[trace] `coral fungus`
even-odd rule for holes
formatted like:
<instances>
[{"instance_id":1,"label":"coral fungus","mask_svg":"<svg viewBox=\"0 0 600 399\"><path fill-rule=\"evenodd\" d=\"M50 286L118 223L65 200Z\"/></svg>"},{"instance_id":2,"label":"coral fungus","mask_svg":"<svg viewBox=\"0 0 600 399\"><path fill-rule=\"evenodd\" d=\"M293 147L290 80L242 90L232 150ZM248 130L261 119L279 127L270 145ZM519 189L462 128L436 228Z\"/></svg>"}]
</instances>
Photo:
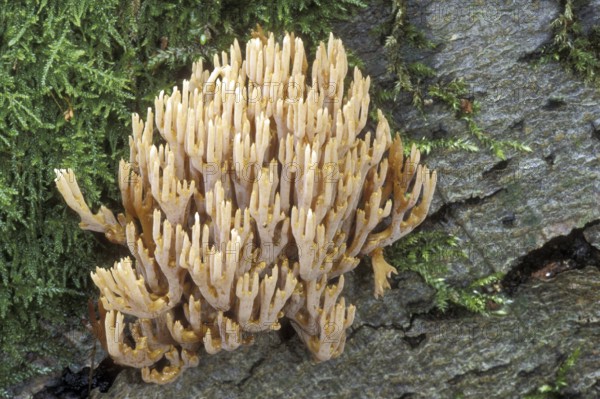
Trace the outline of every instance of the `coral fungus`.
<instances>
[{"instance_id":1,"label":"coral fungus","mask_svg":"<svg viewBox=\"0 0 600 399\"><path fill-rule=\"evenodd\" d=\"M310 75L302 40L288 34L278 44L273 35L253 37L246 45L245 58L236 40L228 52L214 58L212 70L205 70L202 61L194 64L191 79L168 95L161 92L143 122L138 115L133 115L129 162L120 162L119 180L124 212L116 217L104 206L94 215L85 203L72 170L57 170L57 186L71 208L81 216L81 228L104 233L109 240L127 246L133 257L119 260L111 269L97 268L91 277L101 292L96 333L111 356L120 364L141 368L144 380L163 384L174 380L183 369L197 365L202 347L208 354L234 349L251 340L252 334L279 328L281 317L287 317L316 360L327 360L343 352L347 329L353 321L355 308L339 296L344 286L344 274L358 266L361 255L371 256L375 279L375 295L382 294L394 269L384 260L382 248L413 230L425 218L435 189L436 174L419 164L420 154L414 147L406 158L399 137L392 138L386 118L379 112L375 132L363 132L368 118L370 80L355 67L349 89L344 93L348 64L342 41L331 36L328 43L319 45Z\"/></svg>"}]
</instances>

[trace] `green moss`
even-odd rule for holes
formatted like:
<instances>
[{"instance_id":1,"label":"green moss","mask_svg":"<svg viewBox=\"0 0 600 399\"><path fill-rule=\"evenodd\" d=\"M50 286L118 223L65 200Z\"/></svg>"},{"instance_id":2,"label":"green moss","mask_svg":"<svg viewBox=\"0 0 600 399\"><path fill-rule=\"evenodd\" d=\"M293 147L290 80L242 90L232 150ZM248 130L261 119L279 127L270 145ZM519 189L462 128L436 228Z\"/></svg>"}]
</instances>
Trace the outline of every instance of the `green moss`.
<instances>
[{"instance_id":1,"label":"green moss","mask_svg":"<svg viewBox=\"0 0 600 399\"><path fill-rule=\"evenodd\" d=\"M467 255L460 245L458 238L454 236L441 231L426 232L420 231L407 236L385 249L386 257L398 271L407 270L418 273L426 283L436 290L435 302L437 308L442 311L447 310L450 304L463 307L475 313L488 314L492 312L503 313L502 307L496 305L504 304L504 298L491 288L502 279L503 275L498 273L473 281L464 287L457 287L448 283L446 279L449 264L458 260L466 259Z\"/></svg>"},{"instance_id":2,"label":"green moss","mask_svg":"<svg viewBox=\"0 0 600 399\"><path fill-rule=\"evenodd\" d=\"M585 82L600 86L600 25L593 26L587 34L584 31L577 15L578 11L585 2L570 0L561 0L562 13L552 22L551 26L554 34L552 42L544 46L540 51L539 58L540 62L558 61L568 70L579 77L583 78Z\"/></svg>"},{"instance_id":3,"label":"green moss","mask_svg":"<svg viewBox=\"0 0 600 399\"><path fill-rule=\"evenodd\" d=\"M495 156L503 160L507 158L505 154L506 149L514 149L519 151L530 152L532 151L530 147L517 141L511 140L497 140L491 137L483 131L476 121L476 117L480 110L480 106L478 102L468 98L468 90L467 86L463 80L454 80L444 85L434 84L428 87L428 94L431 98L436 99L444 103L455 113L455 117L466 122L469 133L483 145L487 147ZM477 147L470 147L466 150L477 150ZM426 152L430 148L426 147Z\"/></svg>"}]
</instances>

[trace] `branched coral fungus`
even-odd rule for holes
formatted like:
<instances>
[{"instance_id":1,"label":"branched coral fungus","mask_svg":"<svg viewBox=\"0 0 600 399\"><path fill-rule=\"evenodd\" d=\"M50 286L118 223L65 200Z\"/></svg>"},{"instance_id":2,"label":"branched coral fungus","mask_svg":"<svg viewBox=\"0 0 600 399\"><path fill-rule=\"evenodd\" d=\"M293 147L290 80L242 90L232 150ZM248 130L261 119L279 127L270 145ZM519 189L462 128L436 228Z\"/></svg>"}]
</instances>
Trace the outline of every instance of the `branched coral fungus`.
<instances>
[{"instance_id":1,"label":"branched coral fungus","mask_svg":"<svg viewBox=\"0 0 600 399\"><path fill-rule=\"evenodd\" d=\"M424 220L435 188L436 174L419 164L419 153L414 147L406 159L399 136L392 139L387 121L380 112L375 132L363 132L368 116L370 79L355 68L350 86L343 96L348 66L343 43L331 35L327 45L320 43L310 75L302 40L287 34L279 44L272 35L252 38L246 45L245 60L237 41L220 57L214 56L214 69L205 71L201 62L194 64L192 77L169 95L160 93L144 122L134 114L129 163L121 160L119 177L124 213L117 216L104 207L94 215L84 202L72 171L57 170L57 186L69 205L82 217L81 228L105 233L110 241L128 246L133 258L120 259L110 270L99 268L91 275L100 292L100 316L95 331L111 356L119 363L141 368L144 380L159 383L171 382L186 368L198 365L202 347L211 354L250 342L252 334L278 328L281 317L287 317L317 361L330 359L343 352L347 329L353 322L355 308L340 297L344 283L343 274L355 268L363 255L371 256L375 277L375 295L379 297L388 286L387 277L395 270L383 259L382 248L408 233ZM162 144L155 144L155 129L160 133ZM334 285L330 279L340 276Z\"/></svg>"}]
</instances>

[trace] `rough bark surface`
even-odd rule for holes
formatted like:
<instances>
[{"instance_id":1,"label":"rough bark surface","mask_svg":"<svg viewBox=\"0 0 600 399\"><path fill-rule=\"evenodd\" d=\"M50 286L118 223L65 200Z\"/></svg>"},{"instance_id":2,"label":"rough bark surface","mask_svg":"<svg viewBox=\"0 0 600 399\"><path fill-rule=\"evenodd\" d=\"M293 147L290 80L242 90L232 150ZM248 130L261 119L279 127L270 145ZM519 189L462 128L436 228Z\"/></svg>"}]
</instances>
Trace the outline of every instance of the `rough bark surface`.
<instances>
[{"instance_id":1,"label":"rough bark surface","mask_svg":"<svg viewBox=\"0 0 600 399\"><path fill-rule=\"evenodd\" d=\"M569 392L581 394L586 399L600 396L600 358L598 352L600 337L600 309L597 305L600 300L600 273L595 266L563 273L551 282L532 281L521 286L507 316L486 318L469 314L451 315L442 319L416 315L412 320L396 315L384 319L380 312L396 313L389 304L361 308L363 312L355 322L343 356L330 362L316 364L312 363L296 337L288 340L274 334L261 339L251 347L217 356L207 356L198 368L189 370L173 384L159 387L143 383L136 370L123 371L107 394L93 393L93 398L254 398L306 397L439 398L516 398L554 380L559 366L576 348L581 347L581 356L568 375ZM407 299L398 300L398 291L415 292L415 281L402 279L391 300L401 310ZM369 283L358 277L354 282L356 289L368 289ZM378 316L371 316L370 311L378 311Z\"/></svg>"}]
</instances>

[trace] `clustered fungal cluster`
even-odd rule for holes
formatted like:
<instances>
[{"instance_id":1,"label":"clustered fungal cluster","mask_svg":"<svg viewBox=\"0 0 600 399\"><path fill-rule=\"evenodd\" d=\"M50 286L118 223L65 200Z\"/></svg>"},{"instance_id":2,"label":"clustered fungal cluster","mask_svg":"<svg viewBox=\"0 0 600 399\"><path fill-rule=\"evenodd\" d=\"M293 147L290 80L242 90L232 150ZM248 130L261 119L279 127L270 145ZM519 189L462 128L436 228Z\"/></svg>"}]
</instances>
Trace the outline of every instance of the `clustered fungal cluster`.
<instances>
[{"instance_id":1,"label":"clustered fungal cluster","mask_svg":"<svg viewBox=\"0 0 600 399\"><path fill-rule=\"evenodd\" d=\"M127 246L133 257L119 260L110 270L98 267L91 277L101 292L96 334L116 362L142 369L143 380L163 384L174 380L184 369L198 365L202 348L210 354L234 349L249 341L253 333L278 329L281 318L287 317L316 360L324 361L342 353L348 327L353 323L355 308L339 296L344 286L344 273L354 269L363 255L371 256L377 297L389 286L387 278L394 270L383 258L382 248L410 232L426 218L437 176L419 163L420 154L414 147L405 158L399 136L392 139L388 123L380 111L375 132L363 133L368 117L370 79L355 68L348 92L344 91L348 65L342 42L332 36L318 47L310 76L302 40L287 33L280 44L260 33L247 43L244 58L237 41L220 58L215 54L213 70L205 70L201 61L194 64L191 79L168 95L161 92L144 122L134 113L129 162L120 161L119 180L124 212L116 216L103 206L95 215L86 204L71 170L57 170L57 185L69 206L81 216L81 228L104 233L109 240Z\"/></svg>"}]
</instances>

